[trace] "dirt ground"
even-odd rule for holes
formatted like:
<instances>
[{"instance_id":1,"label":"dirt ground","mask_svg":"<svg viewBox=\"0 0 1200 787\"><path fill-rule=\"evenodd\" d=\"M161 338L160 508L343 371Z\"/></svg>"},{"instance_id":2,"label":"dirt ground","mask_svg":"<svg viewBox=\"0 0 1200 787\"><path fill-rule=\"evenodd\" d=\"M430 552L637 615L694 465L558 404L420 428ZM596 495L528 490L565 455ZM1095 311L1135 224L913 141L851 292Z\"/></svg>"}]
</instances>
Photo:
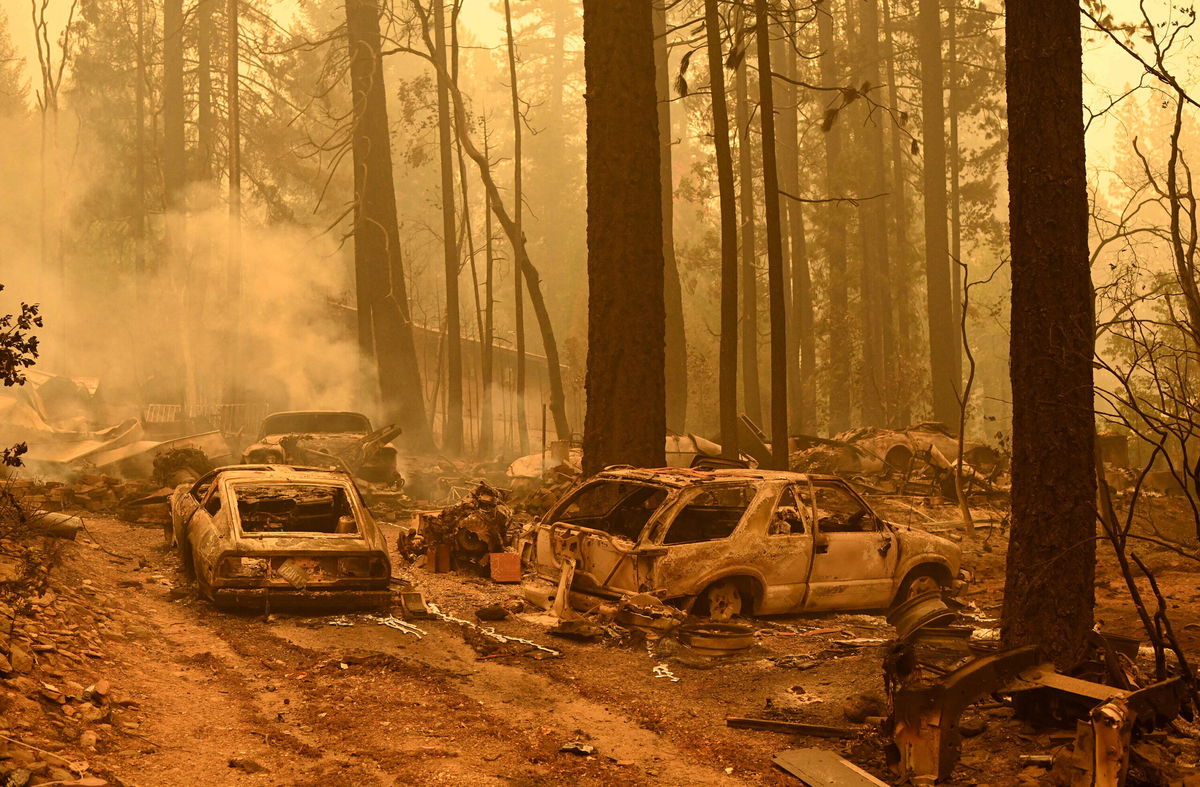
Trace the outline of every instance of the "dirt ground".
<instances>
[{"instance_id":1,"label":"dirt ground","mask_svg":"<svg viewBox=\"0 0 1200 787\"><path fill-rule=\"evenodd\" d=\"M0 721L4 734L71 760L88 759L91 772L119 785L300 785L797 784L770 764L773 752L811 745L835 750L890 784L880 733L869 729L853 740L834 740L728 728L726 716L760 715L770 707L797 710L809 722L847 726L842 707L859 695L882 697L882 643L892 635L881 615L835 615L760 619L758 646L732 664L690 664L638 647L575 643L547 635L548 616L526 613L492 625L501 633L529 639L562 654L476 650L480 638L448 621L418 621L422 638L381 624L374 616L316 617L237 615L221 612L195 596L157 530L105 517L85 518L89 534L65 549L56 580L64 591L42 609L43 637L53 641L55 616L90 610L99 632L96 648L84 656L48 646L37 654L43 679L86 686L102 679L110 681L112 717L93 725L46 702L43 715L28 711L21 722ZM951 785L1047 784L1046 770L1021 764L1020 754L1049 754L1067 742L1053 731L1033 729L1013 720L1007 707L969 711L984 732L966 741ZM405 568L398 559L396 571L447 612L468 620L480 606L518 596L518 589L481 579ZM1146 552L1170 603L1173 622L1193 652L1200 652L1200 592L1192 562L1160 551ZM980 532L965 561L977 577L963 598L974 603L976 624L983 631L997 626L1004 561L1002 537ZM1110 631L1140 634L1115 568L1102 560L1097 616ZM1196 763L1194 741L1171 742L1180 765ZM88 730L98 734L93 748L56 744ZM559 750L572 742L595 748L590 756ZM662 662L677 679L654 676Z\"/></svg>"}]
</instances>

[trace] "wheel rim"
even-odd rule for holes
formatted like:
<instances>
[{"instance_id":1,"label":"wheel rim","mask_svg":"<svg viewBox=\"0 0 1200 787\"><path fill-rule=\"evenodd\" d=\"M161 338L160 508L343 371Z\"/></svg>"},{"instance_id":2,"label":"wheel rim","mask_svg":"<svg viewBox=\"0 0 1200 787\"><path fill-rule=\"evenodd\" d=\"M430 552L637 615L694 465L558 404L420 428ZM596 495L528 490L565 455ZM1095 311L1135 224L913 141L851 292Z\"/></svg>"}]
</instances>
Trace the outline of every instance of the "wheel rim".
<instances>
[{"instance_id":1,"label":"wheel rim","mask_svg":"<svg viewBox=\"0 0 1200 787\"><path fill-rule=\"evenodd\" d=\"M711 587L707 593L709 616L712 620L726 621L741 613L742 601L740 592L734 583L727 581L723 581Z\"/></svg>"}]
</instances>

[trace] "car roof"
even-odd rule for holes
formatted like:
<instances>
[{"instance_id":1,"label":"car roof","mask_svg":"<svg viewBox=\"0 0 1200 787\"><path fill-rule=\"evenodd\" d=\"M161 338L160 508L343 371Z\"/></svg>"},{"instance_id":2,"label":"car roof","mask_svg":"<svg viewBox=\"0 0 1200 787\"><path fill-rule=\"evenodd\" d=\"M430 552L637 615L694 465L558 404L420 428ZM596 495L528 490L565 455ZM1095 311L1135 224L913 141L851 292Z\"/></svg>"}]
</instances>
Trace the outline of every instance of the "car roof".
<instances>
[{"instance_id":1,"label":"car roof","mask_svg":"<svg viewBox=\"0 0 1200 787\"><path fill-rule=\"evenodd\" d=\"M273 412L265 416L264 420L278 416L299 415L350 415L368 418L365 414L357 411L317 409L319 410L305 410L283 411Z\"/></svg>"},{"instance_id":2,"label":"car roof","mask_svg":"<svg viewBox=\"0 0 1200 787\"><path fill-rule=\"evenodd\" d=\"M600 479L636 481L675 487L681 487L735 481L783 481L838 480L838 476L826 474L799 473L788 471L736 468L705 469L701 468L638 468L623 466L614 466L605 469L594 477Z\"/></svg>"},{"instance_id":3,"label":"car roof","mask_svg":"<svg viewBox=\"0 0 1200 787\"><path fill-rule=\"evenodd\" d=\"M344 483L352 480L348 474L340 470L289 465L261 464L259 465L233 465L216 468L210 473L216 477L227 480L237 480L250 479L260 481L276 481L285 483L306 482Z\"/></svg>"}]
</instances>

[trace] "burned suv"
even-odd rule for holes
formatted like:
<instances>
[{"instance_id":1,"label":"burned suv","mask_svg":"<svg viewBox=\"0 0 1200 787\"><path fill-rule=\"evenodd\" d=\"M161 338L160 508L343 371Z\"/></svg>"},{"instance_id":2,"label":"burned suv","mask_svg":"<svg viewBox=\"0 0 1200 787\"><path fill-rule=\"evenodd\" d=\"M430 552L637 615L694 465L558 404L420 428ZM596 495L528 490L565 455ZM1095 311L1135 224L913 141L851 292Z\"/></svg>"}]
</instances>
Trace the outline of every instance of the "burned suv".
<instances>
[{"instance_id":1,"label":"burned suv","mask_svg":"<svg viewBox=\"0 0 1200 787\"><path fill-rule=\"evenodd\" d=\"M256 442L244 451L242 461L247 464L284 464L334 468L344 470L370 482L399 487L404 483L397 470L396 451L389 443L401 433L396 425L374 430L366 415L349 411L287 411L268 415L261 424Z\"/></svg>"},{"instance_id":2,"label":"burned suv","mask_svg":"<svg viewBox=\"0 0 1200 787\"><path fill-rule=\"evenodd\" d=\"M171 526L164 531L168 544L177 547L186 572L193 573L202 594L220 606L262 609L375 609L389 604L391 567L384 538L363 502L351 477L342 471L272 465L241 465L215 469L193 483L179 485L170 498Z\"/></svg>"},{"instance_id":3,"label":"burned suv","mask_svg":"<svg viewBox=\"0 0 1200 787\"><path fill-rule=\"evenodd\" d=\"M884 609L916 592L955 585L961 563L958 545L933 535L884 522L848 484L834 476L738 469L714 470L612 468L576 486L523 535L520 547L526 571L526 596L545 601L567 584L570 604L580 610L632 593L651 593L691 611L723 620L735 615Z\"/></svg>"}]
</instances>

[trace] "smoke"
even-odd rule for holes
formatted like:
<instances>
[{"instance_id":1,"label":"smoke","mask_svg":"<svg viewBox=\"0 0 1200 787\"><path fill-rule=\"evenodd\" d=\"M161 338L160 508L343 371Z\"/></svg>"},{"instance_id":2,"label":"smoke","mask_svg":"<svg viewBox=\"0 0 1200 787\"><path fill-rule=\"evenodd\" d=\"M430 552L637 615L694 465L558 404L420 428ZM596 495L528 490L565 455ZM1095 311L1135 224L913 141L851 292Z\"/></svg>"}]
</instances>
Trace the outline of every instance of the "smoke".
<instances>
[{"instance_id":1,"label":"smoke","mask_svg":"<svg viewBox=\"0 0 1200 787\"><path fill-rule=\"evenodd\" d=\"M188 212L174 215L150 212L140 267L132 227L136 211L123 216L115 186L90 173L106 173L105 167L89 165L87 144L77 145L65 121L56 147L42 159L37 116L0 119L0 135L14 143L0 153L0 181L6 184L8 200L0 216L0 281L6 285L0 308L7 314L21 301L40 304L46 325L40 333L41 353L37 369L51 374L97 378L105 408L99 427L142 412L145 405L192 403L200 409L221 403L244 403L271 408L373 409L362 380L354 330L353 293L349 252L320 230L289 223L269 223L250 206L241 226L241 299L231 296L230 223L227 207L212 187L198 184L187 195ZM168 229L182 234L182 244L167 244ZM41 161L47 161L44 202Z\"/></svg>"}]
</instances>

